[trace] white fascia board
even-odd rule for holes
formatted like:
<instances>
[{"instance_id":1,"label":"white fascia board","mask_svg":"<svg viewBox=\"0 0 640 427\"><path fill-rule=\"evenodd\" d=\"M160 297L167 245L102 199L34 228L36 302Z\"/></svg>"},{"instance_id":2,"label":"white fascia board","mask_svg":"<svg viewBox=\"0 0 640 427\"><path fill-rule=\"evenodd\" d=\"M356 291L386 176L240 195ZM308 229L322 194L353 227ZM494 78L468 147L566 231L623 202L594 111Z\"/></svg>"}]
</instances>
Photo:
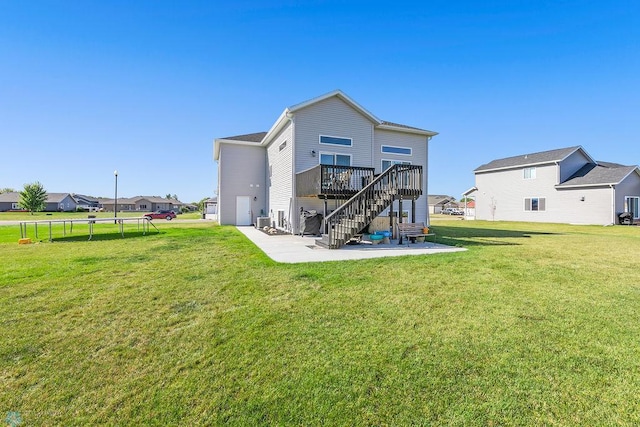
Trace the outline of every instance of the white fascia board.
<instances>
[{"instance_id":1,"label":"white fascia board","mask_svg":"<svg viewBox=\"0 0 640 427\"><path fill-rule=\"evenodd\" d=\"M463 196L467 196L477 191L478 189L478 188L474 186L462 193Z\"/></svg>"},{"instance_id":2,"label":"white fascia board","mask_svg":"<svg viewBox=\"0 0 640 427\"><path fill-rule=\"evenodd\" d=\"M383 123L382 121L366 109L349 97L344 93L340 90L336 90L320 96L289 107L287 110L292 113L304 108L332 97L336 96L341 99L363 115L371 121L377 124Z\"/></svg>"},{"instance_id":3,"label":"white fascia board","mask_svg":"<svg viewBox=\"0 0 640 427\"><path fill-rule=\"evenodd\" d=\"M597 164L597 160L596 162L586 151L582 146L578 146L575 150L568 154L563 158L557 161L559 163L563 161L573 154L578 151L581 151L587 158L591 163L596 164Z\"/></svg>"},{"instance_id":4,"label":"white fascia board","mask_svg":"<svg viewBox=\"0 0 640 427\"><path fill-rule=\"evenodd\" d=\"M604 183L582 184L570 185L555 185L554 188L558 190L567 189L587 188L592 187L603 187L614 186L620 183L621 181L618 182Z\"/></svg>"},{"instance_id":5,"label":"white fascia board","mask_svg":"<svg viewBox=\"0 0 640 427\"><path fill-rule=\"evenodd\" d=\"M376 129L387 130L408 133L422 135L429 137L432 137L438 135L438 132L404 127L398 127L390 125L384 124L376 125Z\"/></svg>"},{"instance_id":6,"label":"white fascia board","mask_svg":"<svg viewBox=\"0 0 640 427\"><path fill-rule=\"evenodd\" d=\"M552 161L548 161L535 163L530 163L513 166L510 166L498 168L485 169L480 171L474 170L474 174L484 173L509 170L519 169L527 167L559 164L557 160Z\"/></svg>"},{"instance_id":7,"label":"white fascia board","mask_svg":"<svg viewBox=\"0 0 640 427\"><path fill-rule=\"evenodd\" d=\"M276 121L269 130L263 139L260 143L261 145L266 146L277 133L286 125L289 120L291 113L287 107L282 113Z\"/></svg>"}]
</instances>

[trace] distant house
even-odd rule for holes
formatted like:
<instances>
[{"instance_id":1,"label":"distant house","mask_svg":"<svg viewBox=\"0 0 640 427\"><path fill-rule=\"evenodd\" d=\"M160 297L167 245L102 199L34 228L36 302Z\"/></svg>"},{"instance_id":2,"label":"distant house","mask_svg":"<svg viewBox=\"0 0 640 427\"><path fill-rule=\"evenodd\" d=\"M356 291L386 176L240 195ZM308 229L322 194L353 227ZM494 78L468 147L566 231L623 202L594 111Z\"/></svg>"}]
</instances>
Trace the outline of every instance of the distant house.
<instances>
[{"instance_id":1,"label":"distant house","mask_svg":"<svg viewBox=\"0 0 640 427\"><path fill-rule=\"evenodd\" d=\"M171 210L175 212L178 212L183 203L175 199L169 199L151 196L138 196L131 198L117 198L117 207L118 211L135 211L150 212L158 210ZM104 210L113 212L115 208L115 199L102 199L102 205Z\"/></svg>"},{"instance_id":2,"label":"distant house","mask_svg":"<svg viewBox=\"0 0 640 427\"><path fill-rule=\"evenodd\" d=\"M476 219L587 224L612 224L618 222L618 215L624 212L630 212L636 222L640 217L640 168L595 160L580 146L570 147L494 160L475 169L475 186L463 194L475 198Z\"/></svg>"},{"instance_id":3,"label":"distant house","mask_svg":"<svg viewBox=\"0 0 640 427\"><path fill-rule=\"evenodd\" d=\"M22 209L18 205L20 197L18 192L8 192L0 194L0 211L4 212L6 211L17 210Z\"/></svg>"},{"instance_id":4,"label":"distant house","mask_svg":"<svg viewBox=\"0 0 640 427\"><path fill-rule=\"evenodd\" d=\"M204 201L204 210L206 214L214 214L214 215L218 213L218 199L217 197L213 197Z\"/></svg>"},{"instance_id":5,"label":"distant house","mask_svg":"<svg viewBox=\"0 0 640 427\"><path fill-rule=\"evenodd\" d=\"M70 193L47 193L47 197L44 211L50 212L63 211L75 211L77 204L76 202ZM19 192L9 192L7 193L0 194L0 211L18 210L22 208L19 207L20 196Z\"/></svg>"},{"instance_id":6,"label":"distant house","mask_svg":"<svg viewBox=\"0 0 640 427\"><path fill-rule=\"evenodd\" d=\"M428 198L429 213L436 214L442 213L440 212L447 207L458 207L455 197L444 195L429 195Z\"/></svg>"},{"instance_id":7,"label":"distant house","mask_svg":"<svg viewBox=\"0 0 640 427\"><path fill-rule=\"evenodd\" d=\"M101 206L100 200L97 198L80 194L72 193L72 196L77 203L77 207L86 210L98 210Z\"/></svg>"},{"instance_id":8,"label":"distant house","mask_svg":"<svg viewBox=\"0 0 640 427\"><path fill-rule=\"evenodd\" d=\"M68 212L75 211L77 204L71 193L47 193L47 197L45 211L51 212L56 211L61 211Z\"/></svg>"}]
</instances>

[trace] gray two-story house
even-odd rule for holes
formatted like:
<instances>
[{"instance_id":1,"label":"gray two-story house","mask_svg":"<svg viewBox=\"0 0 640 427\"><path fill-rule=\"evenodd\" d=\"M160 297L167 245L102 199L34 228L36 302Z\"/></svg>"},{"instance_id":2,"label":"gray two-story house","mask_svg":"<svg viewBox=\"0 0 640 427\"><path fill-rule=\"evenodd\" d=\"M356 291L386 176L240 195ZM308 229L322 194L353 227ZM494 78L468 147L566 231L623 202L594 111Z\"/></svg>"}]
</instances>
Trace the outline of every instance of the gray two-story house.
<instances>
[{"instance_id":1,"label":"gray two-story house","mask_svg":"<svg viewBox=\"0 0 640 427\"><path fill-rule=\"evenodd\" d=\"M218 163L218 219L221 224L247 225L257 223L257 217L269 218L269 223L281 229L296 233L298 229L301 211L318 211L325 217L324 231L329 235L328 246L337 248L380 214L403 217L408 221L428 223L427 184L428 142L437 132L380 120L341 91L337 90L316 98L286 108L268 131L216 139L214 143L214 158Z\"/></svg>"},{"instance_id":2,"label":"gray two-story house","mask_svg":"<svg viewBox=\"0 0 640 427\"><path fill-rule=\"evenodd\" d=\"M494 160L475 169L475 186L463 194L475 198L475 219L586 224L616 224L619 216L622 212L630 212L634 220L640 219L640 169L636 166L628 166L607 162L596 161L580 146L565 148L516 156Z\"/></svg>"}]
</instances>

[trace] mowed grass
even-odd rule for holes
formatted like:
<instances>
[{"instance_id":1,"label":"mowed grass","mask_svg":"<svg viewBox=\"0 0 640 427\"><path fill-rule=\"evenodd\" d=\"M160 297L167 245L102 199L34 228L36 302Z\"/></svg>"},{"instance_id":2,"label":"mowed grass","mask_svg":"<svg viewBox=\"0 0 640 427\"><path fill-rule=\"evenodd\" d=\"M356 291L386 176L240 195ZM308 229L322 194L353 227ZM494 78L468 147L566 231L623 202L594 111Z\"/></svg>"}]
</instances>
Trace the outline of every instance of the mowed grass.
<instances>
[{"instance_id":1,"label":"mowed grass","mask_svg":"<svg viewBox=\"0 0 640 427\"><path fill-rule=\"evenodd\" d=\"M0 413L18 412L25 425L556 425L640 425L640 282L640 229L636 227L601 227L443 220L433 224L440 242L469 248L467 252L357 261L288 265L274 263L233 227L198 224L162 223L161 233L127 238L16 245L16 227L0 227Z\"/></svg>"}]
</instances>

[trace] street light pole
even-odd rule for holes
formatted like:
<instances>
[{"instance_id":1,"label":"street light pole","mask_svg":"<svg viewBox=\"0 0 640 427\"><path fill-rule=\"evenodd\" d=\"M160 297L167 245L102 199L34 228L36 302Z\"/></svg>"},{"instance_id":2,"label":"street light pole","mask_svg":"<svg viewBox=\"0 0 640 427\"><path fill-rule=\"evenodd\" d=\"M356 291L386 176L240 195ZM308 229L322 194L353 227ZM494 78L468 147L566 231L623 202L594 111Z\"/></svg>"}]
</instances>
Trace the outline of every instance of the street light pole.
<instances>
[{"instance_id":1,"label":"street light pole","mask_svg":"<svg viewBox=\"0 0 640 427\"><path fill-rule=\"evenodd\" d=\"M117 193L118 175L118 171L116 170L114 171L115 181L115 193L114 212L114 218L117 218L117 202L118 198ZM114 224L118 222L114 220Z\"/></svg>"}]
</instances>

